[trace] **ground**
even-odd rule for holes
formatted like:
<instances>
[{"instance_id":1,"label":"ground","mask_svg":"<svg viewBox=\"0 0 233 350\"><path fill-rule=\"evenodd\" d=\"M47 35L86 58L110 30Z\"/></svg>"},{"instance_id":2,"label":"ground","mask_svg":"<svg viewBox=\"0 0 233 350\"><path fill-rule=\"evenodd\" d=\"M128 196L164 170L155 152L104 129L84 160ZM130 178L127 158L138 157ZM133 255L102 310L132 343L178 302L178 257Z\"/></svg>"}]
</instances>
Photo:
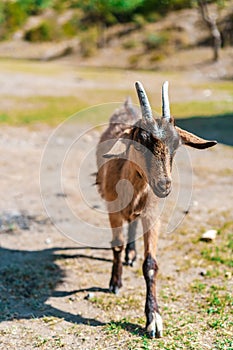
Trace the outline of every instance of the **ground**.
<instances>
[{"instance_id":1,"label":"ground","mask_svg":"<svg viewBox=\"0 0 233 350\"><path fill-rule=\"evenodd\" d=\"M98 228L108 226L107 215L97 210L105 207L92 184L94 180L91 175L95 170L94 149L102 128L95 126L108 118L99 115L101 111L110 112L114 105L94 107L94 111L98 117L91 119L93 112L84 112L56 131L43 157L52 149L51 164L41 162L43 151L55 127L47 124L14 125L16 115L20 118L36 108L42 110L46 102L44 96L60 98L67 113L78 112L72 100L78 98L82 107L103 102L123 100L127 91L137 103L132 83L136 80L142 80L153 99L153 107L159 108L161 82L164 78L163 73L127 71L127 83L124 71L106 71L78 68L74 62L64 60L53 63L19 62L2 61L1 70L3 81L0 88L3 114L8 123L0 127L1 171L0 187L2 194L0 205L1 220L0 243L1 266L0 293L0 349L127 349L232 349L232 232L233 228L232 211L232 177L233 173L231 129L232 125L229 114L232 103L232 89L228 81L213 81L209 75L210 68L206 67L201 73L188 71L165 73L171 84L171 98L174 108L183 116L180 105L185 103L190 117L202 114L187 108L202 108L206 103L223 109L204 114L217 114L194 127L190 119L178 121L208 137L220 138L221 143L211 149L203 151L189 149L187 153L179 152L174 173L174 194L164 207L169 209L163 214L158 250L158 299L164 322L164 338L151 340L144 334L145 320L144 314L145 286L141 269L143 258L142 236L137 239L138 258L133 268L124 266L123 279L123 288L118 296L108 293L112 256L108 243L112 239ZM59 156L77 135L81 135L76 145L72 147L65 160L62 191L56 191L53 176ZM63 211L65 203L84 221L94 225L95 232L100 232L98 238L93 235L93 226L83 228L82 220L69 221ZM86 204L77 188L77 168L82 164L81 181L90 205ZM202 233L209 229L217 229L216 241L207 243L200 240ZM45 198L59 215L51 223L42 202ZM57 230L66 219L69 238ZM40 170L44 163L46 172L43 182L39 181ZM173 222L169 222L171 210L176 206ZM184 193L181 201L177 201L176 193ZM50 100L46 111L52 106ZM56 113L63 107L61 103ZM91 241L92 247L86 247Z\"/></svg>"}]
</instances>

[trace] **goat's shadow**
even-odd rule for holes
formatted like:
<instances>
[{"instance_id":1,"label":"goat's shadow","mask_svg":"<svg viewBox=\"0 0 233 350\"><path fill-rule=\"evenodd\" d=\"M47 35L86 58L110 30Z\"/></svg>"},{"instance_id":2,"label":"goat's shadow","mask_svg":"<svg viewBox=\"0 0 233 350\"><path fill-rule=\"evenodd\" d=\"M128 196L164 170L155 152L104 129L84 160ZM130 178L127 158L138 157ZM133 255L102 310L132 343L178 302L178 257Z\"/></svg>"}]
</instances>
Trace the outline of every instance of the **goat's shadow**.
<instances>
[{"instance_id":1,"label":"goat's shadow","mask_svg":"<svg viewBox=\"0 0 233 350\"><path fill-rule=\"evenodd\" d=\"M86 318L78 314L73 314L66 312L47 304L46 301L51 297L55 297L59 298L72 296L77 293L86 292L96 292L109 293L109 289L102 288L94 286L87 288L69 291L58 291L54 289L63 281L65 275L64 272L56 263L57 259L74 258L82 258L94 260L102 260L109 263L113 260L96 256L92 252L99 248L93 248L91 255L79 254L65 254L64 251L73 250L82 250L86 247L77 248L79 247L58 247L41 250L32 251L22 250L16 250L0 247L0 322L15 319L32 319L53 316L75 324L83 324L91 326L102 326L107 325L96 318ZM145 336L145 331L140 325L134 324L123 319L122 321L114 322L114 324L129 332L138 336Z\"/></svg>"},{"instance_id":2,"label":"goat's shadow","mask_svg":"<svg viewBox=\"0 0 233 350\"><path fill-rule=\"evenodd\" d=\"M87 324L93 326L105 325L101 321L91 318L86 318L80 315L74 314L60 310L45 303L49 297L63 297L86 291L99 291L107 293L108 289L93 287L70 291L56 291L55 288L64 280L64 271L56 264L56 260L68 258L84 258L101 260L111 262L109 259L79 254L67 255L63 253L59 255L59 251L82 249L84 248L66 248L60 247L34 251L8 249L1 247L0 252L0 321L16 319L40 318L46 316L54 316L76 324Z\"/></svg>"}]
</instances>

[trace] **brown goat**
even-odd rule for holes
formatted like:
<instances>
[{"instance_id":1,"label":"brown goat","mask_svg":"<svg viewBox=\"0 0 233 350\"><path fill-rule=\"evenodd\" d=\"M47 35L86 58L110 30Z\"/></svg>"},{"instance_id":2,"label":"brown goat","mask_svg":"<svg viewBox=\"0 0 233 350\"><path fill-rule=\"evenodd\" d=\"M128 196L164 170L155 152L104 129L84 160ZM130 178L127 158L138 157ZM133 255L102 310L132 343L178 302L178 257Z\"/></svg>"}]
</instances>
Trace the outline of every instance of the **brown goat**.
<instances>
[{"instance_id":1,"label":"brown goat","mask_svg":"<svg viewBox=\"0 0 233 350\"><path fill-rule=\"evenodd\" d=\"M125 263L131 266L136 258L135 239L138 220L141 219L144 236L144 251L143 274L145 279L147 292L145 308L146 318L146 329L150 336L162 337L162 322L156 298L156 276L158 269L156 258L156 251L158 232L158 221L156 210L159 198L167 197L171 190L171 170L173 158L178 147L183 144L200 149L208 148L215 145L217 141L207 141L175 126L174 120L170 115L168 92L168 81L163 84L162 94L163 110L162 117L154 120L148 99L141 83L137 81L136 88L140 103L142 117L137 109L133 107L129 99L125 102L124 106L116 111L111 118L108 128L102 135L97 148L97 164L98 168L97 183L101 196L106 200L112 232L113 267L110 282L110 291L117 293L122 284L121 278L122 274L122 254L124 247L123 231L122 226L124 222L128 222L128 239L125 251Z\"/></svg>"}]
</instances>

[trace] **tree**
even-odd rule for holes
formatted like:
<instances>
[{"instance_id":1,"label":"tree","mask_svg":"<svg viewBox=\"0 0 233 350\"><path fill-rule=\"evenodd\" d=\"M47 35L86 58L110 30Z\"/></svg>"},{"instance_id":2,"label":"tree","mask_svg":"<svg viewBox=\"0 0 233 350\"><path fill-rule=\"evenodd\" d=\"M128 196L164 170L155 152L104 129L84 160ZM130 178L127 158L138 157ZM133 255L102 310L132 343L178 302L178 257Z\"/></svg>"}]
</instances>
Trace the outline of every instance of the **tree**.
<instances>
[{"instance_id":1,"label":"tree","mask_svg":"<svg viewBox=\"0 0 233 350\"><path fill-rule=\"evenodd\" d=\"M221 35L216 22L217 21L217 17L214 15L210 15L208 9L207 3L206 0L198 0L198 5L200 9L202 17L204 21L208 27L210 31L211 35L213 39L213 50L214 54L213 59L214 61L218 61L219 57L219 52L222 44Z\"/></svg>"}]
</instances>

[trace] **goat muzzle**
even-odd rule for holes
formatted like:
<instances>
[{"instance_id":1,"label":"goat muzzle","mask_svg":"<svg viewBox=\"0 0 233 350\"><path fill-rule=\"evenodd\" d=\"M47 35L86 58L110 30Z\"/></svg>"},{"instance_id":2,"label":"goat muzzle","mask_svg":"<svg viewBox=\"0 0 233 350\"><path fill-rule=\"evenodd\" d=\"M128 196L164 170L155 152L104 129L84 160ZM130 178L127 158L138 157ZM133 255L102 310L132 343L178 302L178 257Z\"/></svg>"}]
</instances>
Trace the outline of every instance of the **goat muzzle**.
<instances>
[{"instance_id":1,"label":"goat muzzle","mask_svg":"<svg viewBox=\"0 0 233 350\"><path fill-rule=\"evenodd\" d=\"M153 190L157 197L158 196L160 198L164 198L169 195L169 194L171 191L171 180L169 179L160 179L154 187L153 185Z\"/></svg>"}]
</instances>

